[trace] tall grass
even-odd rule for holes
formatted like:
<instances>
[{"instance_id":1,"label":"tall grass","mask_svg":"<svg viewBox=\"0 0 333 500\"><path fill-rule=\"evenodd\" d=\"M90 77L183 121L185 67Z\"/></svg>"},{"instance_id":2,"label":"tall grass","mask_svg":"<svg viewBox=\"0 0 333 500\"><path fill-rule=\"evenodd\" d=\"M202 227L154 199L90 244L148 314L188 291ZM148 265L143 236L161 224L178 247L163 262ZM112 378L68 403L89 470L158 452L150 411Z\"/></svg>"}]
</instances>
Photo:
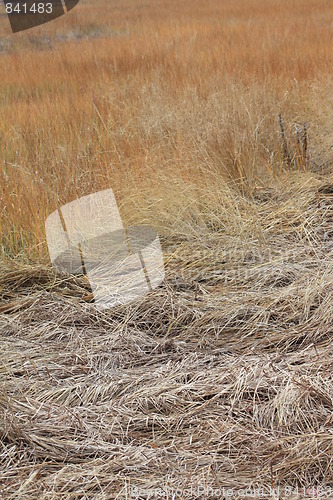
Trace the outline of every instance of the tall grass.
<instances>
[{"instance_id":1,"label":"tall grass","mask_svg":"<svg viewBox=\"0 0 333 500\"><path fill-rule=\"evenodd\" d=\"M0 57L0 126L1 148L0 193L1 253L43 260L46 255L44 220L57 206L81 195L107 187L113 187L125 222L148 220L161 228L177 230L176 225L193 217L206 224L209 214L219 209L227 184L240 187L243 194L249 194L257 187L284 179L290 170L304 171L293 129L295 122L308 122L310 167L326 162L332 138L332 117L330 113L333 57L331 49L333 4L328 0L241 0L216 2L160 0L141 3L130 0L123 2L102 0L93 3L82 1L78 7L64 17L35 30L5 37L2 44L5 48ZM283 116L289 141L291 164L285 165L278 119L279 113ZM5 29L6 18L1 18L1 27Z\"/></svg>"}]
</instances>

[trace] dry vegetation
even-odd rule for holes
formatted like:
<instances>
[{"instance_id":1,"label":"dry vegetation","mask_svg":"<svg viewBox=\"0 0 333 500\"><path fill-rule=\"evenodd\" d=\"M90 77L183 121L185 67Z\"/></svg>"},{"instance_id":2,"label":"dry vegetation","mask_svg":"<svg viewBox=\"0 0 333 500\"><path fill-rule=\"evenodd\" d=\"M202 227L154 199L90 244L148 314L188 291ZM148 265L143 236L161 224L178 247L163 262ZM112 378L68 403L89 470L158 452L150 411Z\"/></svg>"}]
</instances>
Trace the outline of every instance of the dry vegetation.
<instances>
[{"instance_id":1,"label":"dry vegetation","mask_svg":"<svg viewBox=\"0 0 333 500\"><path fill-rule=\"evenodd\" d=\"M1 151L0 196L1 265L0 276L0 498L159 498L155 488L164 488L164 498L173 498L172 491L192 489L192 498L202 498L223 488L261 488L267 495L285 497L284 486L299 488L299 495L333 487L333 381L332 377L333 289L332 66L333 3L329 0L254 0L188 1L82 0L79 6L63 18L31 31L10 36L6 16L0 16L0 31L9 33L0 40L0 143ZM43 221L58 205L110 186L114 191L124 222L155 225L162 239L167 277L161 287L135 303L100 313L88 301L85 278L58 274L48 263Z\"/></svg>"}]
</instances>

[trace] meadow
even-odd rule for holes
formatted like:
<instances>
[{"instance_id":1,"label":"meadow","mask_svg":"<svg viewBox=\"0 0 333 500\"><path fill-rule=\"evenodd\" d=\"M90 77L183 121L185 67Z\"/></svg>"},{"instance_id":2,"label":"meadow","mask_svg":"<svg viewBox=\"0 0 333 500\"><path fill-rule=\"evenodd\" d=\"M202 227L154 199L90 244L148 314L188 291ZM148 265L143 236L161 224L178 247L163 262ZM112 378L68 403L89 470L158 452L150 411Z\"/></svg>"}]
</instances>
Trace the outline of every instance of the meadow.
<instances>
[{"instance_id":1,"label":"meadow","mask_svg":"<svg viewBox=\"0 0 333 500\"><path fill-rule=\"evenodd\" d=\"M333 199L333 74L333 3L329 0L145 0L82 0L77 7L63 17L41 27L13 35L0 6L0 237L0 374L0 495L7 498L158 498L157 488L164 488L165 498L172 498L172 491L194 488L203 498L208 488L259 489L278 498L277 487L290 488L295 496L333 487L332 390L333 277L332 273ZM125 225L150 224L159 232L165 259L166 278L163 285L137 302L100 314L89 301L84 277L59 274L49 263L44 226L48 214L75 198L112 187Z\"/></svg>"}]
</instances>

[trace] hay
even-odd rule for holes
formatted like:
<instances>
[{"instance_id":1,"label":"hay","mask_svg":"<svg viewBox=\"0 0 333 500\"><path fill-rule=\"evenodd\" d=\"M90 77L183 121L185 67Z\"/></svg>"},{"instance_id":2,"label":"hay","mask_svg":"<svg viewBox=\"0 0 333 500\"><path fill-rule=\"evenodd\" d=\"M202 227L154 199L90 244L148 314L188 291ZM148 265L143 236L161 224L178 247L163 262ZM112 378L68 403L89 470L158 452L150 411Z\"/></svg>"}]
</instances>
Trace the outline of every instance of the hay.
<instances>
[{"instance_id":1,"label":"hay","mask_svg":"<svg viewBox=\"0 0 333 500\"><path fill-rule=\"evenodd\" d=\"M137 302L102 313L94 308L86 279L58 274L51 268L13 264L1 271L0 339L1 343L0 440L1 477L0 492L3 498L176 498L220 498L227 495L222 488L231 488L234 496L242 489L248 489L242 497L287 496L297 498L322 488L325 495L333 485L333 418L332 335L333 331L332 242L332 197L327 186L321 190L302 186L289 195L261 197L245 200L241 217L248 218L250 213L261 224L262 238L224 231L207 219L207 229L188 239L163 238L167 277L163 285Z\"/></svg>"}]
</instances>

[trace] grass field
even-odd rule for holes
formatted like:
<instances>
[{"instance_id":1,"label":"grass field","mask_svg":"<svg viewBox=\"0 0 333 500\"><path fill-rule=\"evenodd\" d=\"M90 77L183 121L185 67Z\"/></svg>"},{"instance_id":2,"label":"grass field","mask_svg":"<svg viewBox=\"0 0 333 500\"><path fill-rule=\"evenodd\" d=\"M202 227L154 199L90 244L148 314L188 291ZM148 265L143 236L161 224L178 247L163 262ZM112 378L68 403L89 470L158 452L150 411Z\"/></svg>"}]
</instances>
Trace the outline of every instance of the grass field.
<instances>
[{"instance_id":1,"label":"grass field","mask_svg":"<svg viewBox=\"0 0 333 500\"><path fill-rule=\"evenodd\" d=\"M333 214L333 50L333 3L329 0L168 0L95 0L81 0L79 6L62 18L39 28L13 35L0 6L0 157L0 264L0 496L7 498L159 498L157 488L164 489L164 498L172 498L178 487L181 498L220 497L221 488L244 489L262 489L268 496L284 498L292 487L294 497L333 490L332 378L333 288L332 258ZM58 274L49 264L44 225L46 217L58 207L78 197L112 187L125 225L148 224L158 229L164 252L166 279L160 287L137 302L101 314L87 300L86 281L81 277Z\"/></svg>"}]
</instances>

